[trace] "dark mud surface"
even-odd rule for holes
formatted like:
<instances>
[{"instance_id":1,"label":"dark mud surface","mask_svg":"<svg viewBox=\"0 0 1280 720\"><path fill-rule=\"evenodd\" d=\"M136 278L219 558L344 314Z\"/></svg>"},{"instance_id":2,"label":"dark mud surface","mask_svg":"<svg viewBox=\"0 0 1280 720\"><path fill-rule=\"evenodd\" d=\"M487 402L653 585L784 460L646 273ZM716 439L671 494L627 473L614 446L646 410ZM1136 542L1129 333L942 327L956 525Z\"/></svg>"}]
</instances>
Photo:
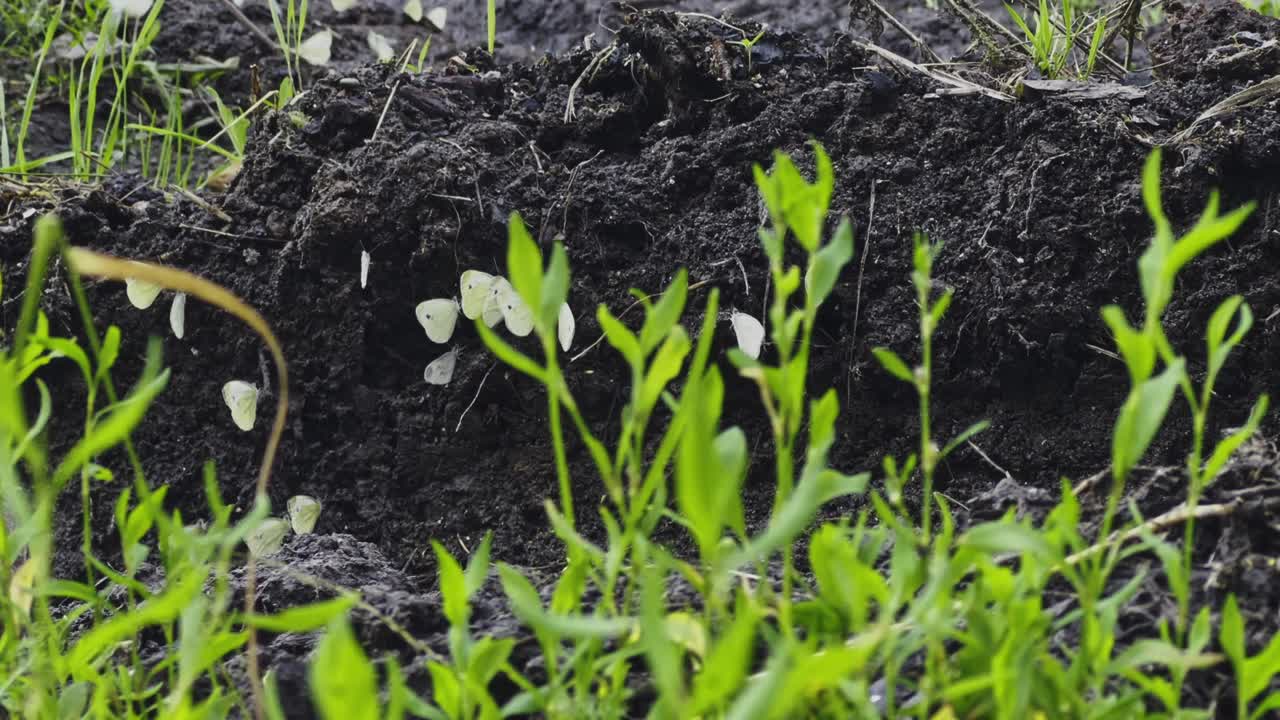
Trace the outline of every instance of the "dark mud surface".
<instances>
[{"instance_id":1,"label":"dark mud surface","mask_svg":"<svg viewBox=\"0 0 1280 720\"><path fill-rule=\"evenodd\" d=\"M74 243L194 270L235 290L265 314L285 344L293 380L291 414L270 494L277 508L300 492L324 501L317 537L292 539L289 564L371 592L369 601L423 639L440 633L429 538L462 553L492 529L498 559L552 572L563 554L546 523L541 502L557 493L541 388L496 364L468 325L457 330L458 367L449 386L424 385L422 367L449 348L429 342L413 315L416 302L455 295L463 269L501 270L505 263L506 217L518 210L545 247L563 237L575 275L569 301L579 319L568 381L587 417L607 439L625 399L626 369L597 337L596 303L621 311L633 302L627 290L660 291L679 267L722 291L722 307L762 313L766 265L754 234L761 217L750 169L780 147L808 166L807 140L819 139L836 161L835 209L855 223L858 262L846 271L819 322L810 385L837 388L844 404L833 464L848 472L878 468L883 455L911 452L916 430L914 396L875 365L869 349L882 344L915 358L915 311L908 277L912 233L920 229L945 242L936 281L955 290L955 302L937 339L936 432L948 436L983 418L993 426L975 440L992 462L967 449L949 459L938 488L983 519L1014 502L1033 512L1048 506L1063 476L1077 482L1108 467L1111 426L1128 384L1097 311L1110 302L1137 309L1136 261L1151 231L1140 197L1141 164L1152 146L1192 128L1165 150L1165 204L1176 226L1192 224L1214 187L1228 208L1255 200L1259 207L1240 233L1185 271L1166 324L1201 373L1203 328L1218 301L1242 292L1258 317L1251 335L1219 379L1213 434L1243 422L1254 399L1280 381L1280 206L1280 112L1275 101L1191 126L1207 107L1280 69L1277 53L1250 52L1254 38L1280 35L1280 24L1221 1L1169 6L1170 24L1150 49L1156 75L1135 97L1080 101L1046 95L1009 103L981 96L938 94L935 82L884 62L840 33L844 8L788 13L771 3L736 3L772 22L780 12L809 32L771 30L747 64L734 31L709 20L658 13L610 14L603 30L589 2L508 3L507 45L563 52L506 65L458 45L478 71L399 75L387 67L356 66L320 74L301 103L305 126L266 116L256 125L245 167L226 196L207 195L229 222L186 198L171 201L123 174L94 189L11 190L0 196L0 257L9 279L23 269L31 226L21 209L58 209ZM260 409L276 400L260 342L223 313L190 303L185 341L169 335L167 296L146 312L130 308L119 285L89 289L100 324L120 324L127 342L121 378L137 372L147 335L163 336L174 380L136 438L149 475L190 518L202 511L201 464L214 459L227 498L247 506L267 427L238 432L221 401L220 387L233 378L268 384ZM1238 514L1200 526L1203 600L1238 592L1259 635L1277 628L1276 577L1276 514L1259 491L1247 496ZM755 444L747 504L750 520L762 520L771 506L770 447L757 393L723 361L728 381L726 423L742 424ZM1230 492L1277 483L1275 454L1263 441L1232 470L1213 501L1231 502ZM1169 509L1185 495L1177 471L1152 470L1135 482L1134 496L1148 516ZM1178 465L1188 446L1187 417L1179 409L1146 460L1153 467ZM603 493L580 445L569 447L579 507L591 508ZM313 598L316 591L268 577L262 601L272 608ZM56 330L73 333L78 327L58 275L46 303ZM953 19L912 25L940 47L964 48ZM1171 602L1154 585L1130 622L1148 626ZM466 38L479 37L473 3L456 2L449 24ZM371 622L361 629L372 647L407 647ZM96 505L106 547L113 486L102 486ZM287 638L269 650L301 663L306 642ZM361 23L404 22L390 6L360 13ZM692 293L685 327L697 328L706 291ZM13 323L15 283L9 282L0 321ZM358 283L361 250L373 256L367 290ZM726 314L716 333L719 351L733 343ZM76 428L69 406L54 417L65 435ZM68 522L60 547L75 548L77 522ZM78 381L69 373L51 379L73 395ZM79 562L68 554L60 569L72 573Z\"/></svg>"}]
</instances>

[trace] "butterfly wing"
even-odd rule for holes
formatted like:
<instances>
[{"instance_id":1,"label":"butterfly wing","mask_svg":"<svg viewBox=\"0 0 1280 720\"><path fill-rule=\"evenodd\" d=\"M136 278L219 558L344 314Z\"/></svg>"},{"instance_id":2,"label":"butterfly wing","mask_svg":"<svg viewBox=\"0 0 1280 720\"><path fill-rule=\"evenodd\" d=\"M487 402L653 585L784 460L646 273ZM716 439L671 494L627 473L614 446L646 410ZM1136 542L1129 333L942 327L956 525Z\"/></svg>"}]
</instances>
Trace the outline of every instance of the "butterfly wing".
<instances>
[{"instance_id":1,"label":"butterfly wing","mask_svg":"<svg viewBox=\"0 0 1280 720\"><path fill-rule=\"evenodd\" d=\"M283 545L283 541L288 529L288 524L280 518L267 518L244 539L251 554L257 557L269 556L279 551Z\"/></svg>"},{"instance_id":2,"label":"butterfly wing","mask_svg":"<svg viewBox=\"0 0 1280 720\"><path fill-rule=\"evenodd\" d=\"M514 289L504 277L495 278L487 295L482 314L483 320L488 327L493 328L504 319L503 309L504 299L509 293L514 293Z\"/></svg>"},{"instance_id":3,"label":"butterfly wing","mask_svg":"<svg viewBox=\"0 0 1280 720\"><path fill-rule=\"evenodd\" d=\"M225 384L223 388L223 398L231 413L233 421L239 429L246 432L253 429L256 419L256 410L258 395L258 389L252 384L237 380L233 380Z\"/></svg>"},{"instance_id":4,"label":"butterfly wing","mask_svg":"<svg viewBox=\"0 0 1280 720\"><path fill-rule=\"evenodd\" d=\"M424 379L428 384L437 385L447 385L451 380L456 366L457 350L454 349L440 356L428 364L424 372Z\"/></svg>"},{"instance_id":5,"label":"butterfly wing","mask_svg":"<svg viewBox=\"0 0 1280 720\"><path fill-rule=\"evenodd\" d=\"M451 299L435 299L421 302L416 308L415 315L431 341L440 344L448 342L454 331L459 313L458 303Z\"/></svg>"},{"instance_id":6,"label":"butterfly wing","mask_svg":"<svg viewBox=\"0 0 1280 720\"><path fill-rule=\"evenodd\" d=\"M735 312L731 317L731 322L740 350L745 354L754 359L758 359L764 340L764 327L756 318L741 312Z\"/></svg>"},{"instance_id":7,"label":"butterfly wing","mask_svg":"<svg viewBox=\"0 0 1280 720\"><path fill-rule=\"evenodd\" d=\"M313 497L305 495L299 495L290 498L287 503L290 524L295 534L302 535L312 533L321 513L321 503Z\"/></svg>"},{"instance_id":8,"label":"butterfly wing","mask_svg":"<svg viewBox=\"0 0 1280 720\"><path fill-rule=\"evenodd\" d=\"M178 339L183 339L185 334L185 309L187 294L179 292L175 295L171 307L169 319L170 319L171 330Z\"/></svg>"},{"instance_id":9,"label":"butterfly wing","mask_svg":"<svg viewBox=\"0 0 1280 720\"><path fill-rule=\"evenodd\" d=\"M502 299L500 299L502 316L509 331L514 335L521 337L527 336L532 332L534 324L534 317L531 310L515 290L507 283Z\"/></svg>"},{"instance_id":10,"label":"butterfly wing","mask_svg":"<svg viewBox=\"0 0 1280 720\"><path fill-rule=\"evenodd\" d=\"M468 270L461 274L460 285L462 311L467 319L473 320L481 316L495 280L494 276L477 270Z\"/></svg>"},{"instance_id":11,"label":"butterfly wing","mask_svg":"<svg viewBox=\"0 0 1280 720\"><path fill-rule=\"evenodd\" d=\"M568 352L572 344L576 329L576 322L568 303L563 303L560 308L557 326L557 333L559 342L564 352Z\"/></svg>"},{"instance_id":12,"label":"butterfly wing","mask_svg":"<svg viewBox=\"0 0 1280 720\"><path fill-rule=\"evenodd\" d=\"M126 294L131 304L138 309L147 309L153 304L161 290L161 286L131 278L126 278Z\"/></svg>"}]
</instances>

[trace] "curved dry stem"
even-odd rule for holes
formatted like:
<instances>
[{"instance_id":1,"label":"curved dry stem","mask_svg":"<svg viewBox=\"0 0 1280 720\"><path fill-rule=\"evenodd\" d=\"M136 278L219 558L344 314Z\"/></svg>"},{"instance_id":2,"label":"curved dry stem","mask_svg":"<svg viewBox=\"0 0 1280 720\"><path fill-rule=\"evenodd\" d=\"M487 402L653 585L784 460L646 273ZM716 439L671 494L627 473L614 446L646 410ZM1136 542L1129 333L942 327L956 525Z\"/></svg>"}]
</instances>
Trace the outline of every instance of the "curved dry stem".
<instances>
[{"instance_id":1,"label":"curved dry stem","mask_svg":"<svg viewBox=\"0 0 1280 720\"><path fill-rule=\"evenodd\" d=\"M256 482L255 503L265 501L267 486L286 420L288 404L288 383L287 366L281 345L264 318L257 311L224 287L185 271L173 268L110 256L80 247L68 247L64 255L74 271L80 274L120 281L132 278L193 296L237 316L261 337L271 353L276 369L279 391L275 416ZM256 630L250 624L248 631L247 659L255 716L259 720L265 717L262 686L258 663ZM256 561L251 553L246 567L245 615L252 614L256 593Z\"/></svg>"}]
</instances>

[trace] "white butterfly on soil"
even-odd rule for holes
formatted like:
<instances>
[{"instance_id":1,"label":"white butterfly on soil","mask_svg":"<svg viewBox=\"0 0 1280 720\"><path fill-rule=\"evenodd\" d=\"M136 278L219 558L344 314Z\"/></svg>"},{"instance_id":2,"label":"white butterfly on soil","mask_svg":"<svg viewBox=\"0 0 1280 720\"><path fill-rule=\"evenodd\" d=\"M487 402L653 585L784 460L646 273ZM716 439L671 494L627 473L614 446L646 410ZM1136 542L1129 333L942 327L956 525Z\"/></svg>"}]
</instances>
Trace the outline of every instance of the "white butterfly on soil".
<instances>
[{"instance_id":1,"label":"white butterfly on soil","mask_svg":"<svg viewBox=\"0 0 1280 720\"><path fill-rule=\"evenodd\" d=\"M320 66L327 65L330 60L333 35L331 31L327 29L316 33L300 44L297 49L297 55L310 64Z\"/></svg>"},{"instance_id":2,"label":"white butterfly on soil","mask_svg":"<svg viewBox=\"0 0 1280 720\"><path fill-rule=\"evenodd\" d=\"M147 309L153 304L162 288L158 285L133 278L126 278L126 294L131 304L138 309Z\"/></svg>"},{"instance_id":3,"label":"white butterfly on soil","mask_svg":"<svg viewBox=\"0 0 1280 720\"><path fill-rule=\"evenodd\" d=\"M730 320L740 350L753 359L758 359L762 348L765 336L765 329L759 320L745 313L734 311L731 315Z\"/></svg>"},{"instance_id":4,"label":"white butterfly on soil","mask_svg":"<svg viewBox=\"0 0 1280 720\"><path fill-rule=\"evenodd\" d=\"M362 289L367 287L368 281L368 276L371 263L371 254L367 251L362 251L360 261L360 283Z\"/></svg>"},{"instance_id":5,"label":"white butterfly on soil","mask_svg":"<svg viewBox=\"0 0 1280 720\"><path fill-rule=\"evenodd\" d=\"M183 339L185 332L185 309L187 297L186 293L179 292L175 296L172 303L169 318L172 332L179 339Z\"/></svg>"},{"instance_id":6,"label":"white butterfly on soil","mask_svg":"<svg viewBox=\"0 0 1280 720\"><path fill-rule=\"evenodd\" d=\"M557 325L557 333L559 342L564 352L568 352L572 344L576 329L576 322L572 312L568 304L564 302L560 307Z\"/></svg>"},{"instance_id":7,"label":"white butterfly on soil","mask_svg":"<svg viewBox=\"0 0 1280 720\"><path fill-rule=\"evenodd\" d=\"M294 533L300 535L312 533L321 513L321 503L313 497L305 495L298 495L290 498L287 502L287 509L289 516L289 521Z\"/></svg>"},{"instance_id":8,"label":"white butterfly on soil","mask_svg":"<svg viewBox=\"0 0 1280 720\"><path fill-rule=\"evenodd\" d=\"M489 302L486 306L484 313L486 324L490 319L491 308L496 308L507 328L514 336L525 337L532 332L534 324L534 318L532 310L528 307L511 284L504 278L497 278L494 283Z\"/></svg>"},{"instance_id":9,"label":"white butterfly on soil","mask_svg":"<svg viewBox=\"0 0 1280 720\"><path fill-rule=\"evenodd\" d=\"M458 349L454 348L438 357L426 366L424 373L424 381L433 385L446 385L451 381L456 365Z\"/></svg>"},{"instance_id":10,"label":"white butterfly on soil","mask_svg":"<svg viewBox=\"0 0 1280 720\"><path fill-rule=\"evenodd\" d=\"M423 15L423 10L421 0L407 0L403 6L403 11L413 22L421 22Z\"/></svg>"},{"instance_id":11,"label":"white butterfly on soil","mask_svg":"<svg viewBox=\"0 0 1280 720\"><path fill-rule=\"evenodd\" d=\"M495 279L493 275L477 270L469 270L462 273L460 280L461 299L462 311L466 318L473 320L480 316L483 312Z\"/></svg>"},{"instance_id":12,"label":"white butterfly on soil","mask_svg":"<svg viewBox=\"0 0 1280 720\"><path fill-rule=\"evenodd\" d=\"M487 327L492 328L504 320L504 299L509 295L515 293L514 289L505 278L499 276L494 278L486 297L482 312L482 318Z\"/></svg>"},{"instance_id":13,"label":"white butterfly on soil","mask_svg":"<svg viewBox=\"0 0 1280 720\"><path fill-rule=\"evenodd\" d=\"M244 381L234 380L226 383L222 388L223 399L230 411L234 422L239 429L246 432L253 429L256 418L256 410L259 391L255 385Z\"/></svg>"},{"instance_id":14,"label":"white butterfly on soil","mask_svg":"<svg viewBox=\"0 0 1280 720\"><path fill-rule=\"evenodd\" d=\"M419 322L424 328L429 339L433 342L440 344L446 343L452 337L460 310L458 302L452 299L432 299L420 303L416 308L415 314Z\"/></svg>"},{"instance_id":15,"label":"white butterfly on soil","mask_svg":"<svg viewBox=\"0 0 1280 720\"><path fill-rule=\"evenodd\" d=\"M358 4L358 0L331 0L332 7L337 12L345 12Z\"/></svg>"},{"instance_id":16,"label":"white butterfly on soil","mask_svg":"<svg viewBox=\"0 0 1280 720\"><path fill-rule=\"evenodd\" d=\"M262 557L272 555L280 550L289 527L283 519L277 518L266 518L261 524L247 535L245 541L250 553L256 557Z\"/></svg>"}]
</instances>

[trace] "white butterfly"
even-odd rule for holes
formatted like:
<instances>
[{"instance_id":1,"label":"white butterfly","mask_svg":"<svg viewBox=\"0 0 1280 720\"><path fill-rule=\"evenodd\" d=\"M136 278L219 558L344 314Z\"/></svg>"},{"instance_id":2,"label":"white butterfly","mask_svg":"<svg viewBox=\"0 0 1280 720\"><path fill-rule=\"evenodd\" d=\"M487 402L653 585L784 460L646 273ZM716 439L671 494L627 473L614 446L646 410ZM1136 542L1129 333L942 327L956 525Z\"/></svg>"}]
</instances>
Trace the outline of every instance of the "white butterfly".
<instances>
[{"instance_id":1,"label":"white butterfly","mask_svg":"<svg viewBox=\"0 0 1280 720\"><path fill-rule=\"evenodd\" d=\"M429 339L433 342L442 344L448 342L452 335L456 326L460 308L456 300L450 299L435 299L422 302L416 308L416 316L419 322L424 328Z\"/></svg>"},{"instance_id":2,"label":"white butterfly","mask_svg":"<svg viewBox=\"0 0 1280 720\"><path fill-rule=\"evenodd\" d=\"M295 534L301 535L312 533L321 513L321 503L313 497L305 495L297 495L287 500L287 508L290 524Z\"/></svg>"},{"instance_id":3,"label":"white butterfly","mask_svg":"<svg viewBox=\"0 0 1280 720\"><path fill-rule=\"evenodd\" d=\"M179 292L175 296L172 303L169 318L172 332L179 339L183 339L185 332L185 309L187 297L186 293Z\"/></svg>"},{"instance_id":4,"label":"white butterfly","mask_svg":"<svg viewBox=\"0 0 1280 720\"><path fill-rule=\"evenodd\" d=\"M482 314L491 289L495 279L493 275L477 270L469 270L462 273L460 280L461 300L462 311L467 319L474 320Z\"/></svg>"},{"instance_id":5,"label":"white butterfly","mask_svg":"<svg viewBox=\"0 0 1280 720\"><path fill-rule=\"evenodd\" d=\"M741 351L753 359L758 359L765 337L765 330L760 321L749 315L735 310L729 318L736 337L738 345Z\"/></svg>"},{"instance_id":6,"label":"white butterfly","mask_svg":"<svg viewBox=\"0 0 1280 720\"><path fill-rule=\"evenodd\" d=\"M425 382L434 385L446 385L451 381L456 365L458 350L454 348L438 357L426 366L423 377Z\"/></svg>"},{"instance_id":7,"label":"white butterfly","mask_svg":"<svg viewBox=\"0 0 1280 720\"><path fill-rule=\"evenodd\" d=\"M246 537L245 541L250 553L256 557L262 557L272 555L280 550L289 526L285 521L279 518L267 518Z\"/></svg>"},{"instance_id":8,"label":"white butterfly","mask_svg":"<svg viewBox=\"0 0 1280 720\"><path fill-rule=\"evenodd\" d=\"M358 4L357 0L331 0L332 7L337 12L345 12Z\"/></svg>"},{"instance_id":9,"label":"white butterfly","mask_svg":"<svg viewBox=\"0 0 1280 720\"><path fill-rule=\"evenodd\" d=\"M395 52L389 40L384 36L369 29L367 36L367 42L369 47L379 62L388 62L395 57Z\"/></svg>"},{"instance_id":10,"label":"white butterfly","mask_svg":"<svg viewBox=\"0 0 1280 720\"><path fill-rule=\"evenodd\" d=\"M558 339L563 351L568 352L572 344L576 328L576 322L568 303L563 303L560 308L557 326Z\"/></svg>"},{"instance_id":11,"label":"white butterfly","mask_svg":"<svg viewBox=\"0 0 1280 720\"><path fill-rule=\"evenodd\" d=\"M151 8L154 0L110 0L109 4L112 9L123 14L128 17L132 17L136 18L147 14Z\"/></svg>"},{"instance_id":12,"label":"white butterfly","mask_svg":"<svg viewBox=\"0 0 1280 720\"><path fill-rule=\"evenodd\" d=\"M256 410L259 391L255 385L243 381L233 380L224 385L222 391L224 401L231 412L233 421L239 429L246 432L253 429L256 418Z\"/></svg>"},{"instance_id":13,"label":"white butterfly","mask_svg":"<svg viewBox=\"0 0 1280 720\"><path fill-rule=\"evenodd\" d=\"M362 289L367 287L368 277L371 261L371 257L369 251L362 251L360 261L360 281Z\"/></svg>"},{"instance_id":14,"label":"white butterfly","mask_svg":"<svg viewBox=\"0 0 1280 720\"><path fill-rule=\"evenodd\" d=\"M482 312L482 318L486 325L491 328L504 320L504 299L510 294L515 294L514 289L505 278L498 276L493 279Z\"/></svg>"},{"instance_id":15,"label":"white butterfly","mask_svg":"<svg viewBox=\"0 0 1280 720\"><path fill-rule=\"evenodd\" d=\"M158 285L148 282L132 278L126 278L126 294L131 304L138 309L147 309L152 305L162 288Z\"/></svg>"},{"instance_id":16,"label":"white butterfly","mask_svg":"<svg viewBox=\"0 0 1280 720\"><path fill-rule=\"evenodd\" d=\"M423 10L421 0L407 0L403 6L403 12L415 22L421 22L423 15Z\"/></svg>"},{"instance_id":17,"label":"white butterfly","mask_svg":"<svg viewBox=\"0 0 1280 720\"><path fill-rule=\"evenodd\" d=\"M330 60L333 34L330 30L326 29L314 34L298 46L297 55L310 64L320 66L327 65Z\"/></svg>"},{"instance_id":18,"label":"white butterfly","mask_svg":"<svg viewBox=\"0 0 1280 720\"><path fill-rule=\"evenodd\" d=\"M441 6L433 9L426 14L427 20L439 31L443 32L447 21L448 11L447 7Z\"/></svg>"},{"instance_id":19,"label":"white butterfly","mask_svg":"<svg viewBox=\"0 0 1280 720\"><path fill-rule=\"evenodd\" d=\"M523 338L532 332L534 325L534 314L507 280L503 280L501 284L495 282L494 288L498 291L496 300L507 329L514 335Z\"/></svg>"}]
</instances>

